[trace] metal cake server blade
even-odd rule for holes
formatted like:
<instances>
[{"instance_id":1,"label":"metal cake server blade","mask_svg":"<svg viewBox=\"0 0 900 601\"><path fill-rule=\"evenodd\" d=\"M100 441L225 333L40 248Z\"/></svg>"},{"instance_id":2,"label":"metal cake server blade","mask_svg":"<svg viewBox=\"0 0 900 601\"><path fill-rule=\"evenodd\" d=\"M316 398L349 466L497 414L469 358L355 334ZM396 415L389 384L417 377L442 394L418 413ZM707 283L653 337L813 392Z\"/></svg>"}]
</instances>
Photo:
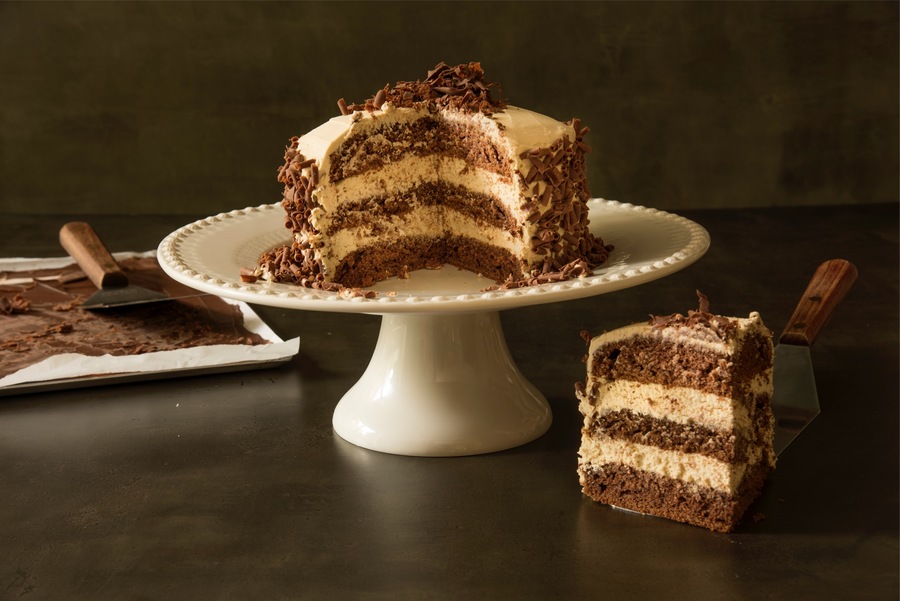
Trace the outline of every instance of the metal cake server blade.
<instances>
[{"instance_id":1,"label":"metal cake server blade","mask_svg":"<svg viewBox=\"0 0 900 601\"><path fill-rule=\"evenodd\" d=\"M84 222L69 222L62 226L59 235L60 243L93 283L97 286L98 291L87 299L81 306L86 309L99 309L172 300L206 295L201 293L173 297L163 292L152 290L131 284L107 248L90 225Z\"/></svg>"},{"instance_id":2,"label":"metal cake server blade","mask_svg":"<svg viewBox=\"0 0 900 601\"><path fill-rule=\"evenodd\" d=\"M809 347L779 343L775 349L773 408L775 416L774 451L778 455L820 414L820 409L810 351Z\"/></svg>"},{"instance_id":3,"label":"metal cake server blade","mask_svg":"<svg viewBox=\"0 0 900 601\"><path fill-rule=\"evenodd\" d=\"M820 409L810 348L820 331L857 279L857 268L844 259L833 259L823 263L818 267L779 339L775 351L773 375L773 392L772 407L775 417L774 451L778 456L812 421L820 413Z\"/></svg>"}]
</instances>

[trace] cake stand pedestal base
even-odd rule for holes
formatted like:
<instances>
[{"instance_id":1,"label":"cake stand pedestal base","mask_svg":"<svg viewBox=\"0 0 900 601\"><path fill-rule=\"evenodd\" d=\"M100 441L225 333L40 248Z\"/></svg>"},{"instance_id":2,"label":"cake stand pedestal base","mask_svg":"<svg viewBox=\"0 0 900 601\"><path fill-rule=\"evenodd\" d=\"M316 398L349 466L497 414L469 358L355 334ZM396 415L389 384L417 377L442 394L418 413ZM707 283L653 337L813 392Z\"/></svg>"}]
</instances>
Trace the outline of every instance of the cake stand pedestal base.
<instances>
[{"instance_id":1,"label":"cake stand pedestal base","mask_svg":"<svg viewBox=\"0 0 900 601\"><path fill-rule=\"evenodd\" d=\"M549 428L552 417L545 399L520 373L510 355L500 325L498 311L534 305L596 296L649 282L683 269L701 257L709 246L709 235L701 226L679 216L649 208L598 199L587 202L592 233L616 244L607 261L587 277L518 289L484 292L484 279L453 268L415 271L402 281L380 283L386 293L374 298L348 297L333 292L266 282L244 282L239 275L242 268L256 264L262 254L285 244L284 211L279 203L223 213L186 225L163 239L157 251L161 267L174 279L197 290L245 302L292 309L374 314L383 315L381 333L370 364L357 384L341 399L332 417L336 433L358 446L390 453L421 456L452 456L478 454L512 448L538 438Z\"/></svg>"},{"instance_id":2,"label":"cake stand pedestal base","mask_svg":"<svg viewBox=\"0 0 900 601\"><path fill-rule=\"evenodd\" d=\"M388 453L416 456L464 456L504 450L533 441L546 432L552 422L552 414L546 399L520 372L511 357L503 334L498 311L471 313L391 313L383 315L378 341L370 363L361 378L343 397L334 411L333 426L339 436L357 446Z\"/></svg>"}]
</instances>

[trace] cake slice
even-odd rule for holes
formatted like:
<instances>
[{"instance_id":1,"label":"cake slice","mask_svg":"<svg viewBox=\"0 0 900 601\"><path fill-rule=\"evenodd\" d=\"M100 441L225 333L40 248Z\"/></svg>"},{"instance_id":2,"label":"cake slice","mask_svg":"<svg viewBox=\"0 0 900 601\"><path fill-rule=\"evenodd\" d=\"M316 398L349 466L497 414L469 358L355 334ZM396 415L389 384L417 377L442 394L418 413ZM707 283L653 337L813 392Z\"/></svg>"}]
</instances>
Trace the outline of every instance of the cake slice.
<instances>
[{"instance_id":1,"label":"cake slice","mask_svg":"<svg viewBox=\"0 0 900 601\"><path fill-rule=\"evenodd\" d=\"M649 322L628 326L593 337L583 334L589 343L586 386L576 385L584 420L577 473L584 493L597 502L724 532L733 530L749 506L758 496L768 475L774 468L772 396L773 338L756 311L745 318L726 317L710 314L707 298L698 292L701 307L687 315L651 316Z\"/></svg>"}]
</instances>

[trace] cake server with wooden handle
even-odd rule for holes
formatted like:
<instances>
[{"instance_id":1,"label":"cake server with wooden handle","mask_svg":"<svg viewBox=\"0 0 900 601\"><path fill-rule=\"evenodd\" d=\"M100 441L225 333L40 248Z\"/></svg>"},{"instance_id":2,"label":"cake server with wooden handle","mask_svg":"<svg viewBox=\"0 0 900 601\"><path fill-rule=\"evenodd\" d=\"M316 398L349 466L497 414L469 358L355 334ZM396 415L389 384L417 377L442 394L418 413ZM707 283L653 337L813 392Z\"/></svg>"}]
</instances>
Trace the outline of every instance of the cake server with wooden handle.
<instances>
[{"instance_id":1,"label":"cake server with wooden handle","mask_svg":"<svg viewBox=\"0 0 900 601\"><path fill-rule=\"evenodd\" d=\"M128 279L110 252L90 225L84 222L69 222L62 226L59 235L60 244L76 262L85 274L99 289L80 306L87 309L99 309L172 300L176 299L164 292L152 290L131 284ZM178 297L183 298L205 295L202 292Z\"/></svg>"},{"instance_id":2,"label":"cake server with wooden handle","mask_svg":"<svg viewBox=\"0 0 900 601\"><path fill-rule=\"evenodd\" d=\"M820 412L810 348L835 309L851 288L857 277L857 268L851 263L842 259L834 259L822 263L815 272L778 341L775 351L774 366L774 386L772 406L776 421L774 445L775 454L779 455Z\"/></svg>"}]
</instances>

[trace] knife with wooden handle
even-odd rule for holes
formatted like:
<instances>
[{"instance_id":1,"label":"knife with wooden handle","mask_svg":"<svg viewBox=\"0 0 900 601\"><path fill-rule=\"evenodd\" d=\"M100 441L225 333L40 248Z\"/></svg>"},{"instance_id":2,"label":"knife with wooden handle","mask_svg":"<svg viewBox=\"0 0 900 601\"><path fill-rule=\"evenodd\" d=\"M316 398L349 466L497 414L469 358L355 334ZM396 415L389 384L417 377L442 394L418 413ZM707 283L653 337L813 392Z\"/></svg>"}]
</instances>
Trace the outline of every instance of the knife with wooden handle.
<instances>
[{"instance_id":1,"label":"knife with wooden handle","mask_svg":"<svg viewBox=\"0 0 900 601\"><path fill-rule=\"evenodd\" d=\"M81 306L86 309L102 309L122 306L174 300L170 295L131 284L123 271L105 245L90 225L84 222L69 222L62 226L59 235L60 244L76 262L85 274L97 287L98 291L86 300ZM201 296L204 294L191 294L190 296Z\"/></svg>"}]
</instances>

